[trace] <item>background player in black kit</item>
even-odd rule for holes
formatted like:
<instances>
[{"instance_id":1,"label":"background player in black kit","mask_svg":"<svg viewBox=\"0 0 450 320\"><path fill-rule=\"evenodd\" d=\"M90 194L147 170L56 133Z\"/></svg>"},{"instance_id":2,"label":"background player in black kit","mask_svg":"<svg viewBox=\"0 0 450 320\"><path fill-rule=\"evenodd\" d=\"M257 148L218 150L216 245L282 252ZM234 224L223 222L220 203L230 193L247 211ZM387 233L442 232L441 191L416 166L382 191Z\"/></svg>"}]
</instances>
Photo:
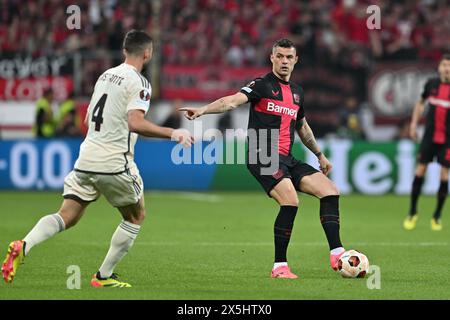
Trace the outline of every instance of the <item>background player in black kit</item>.
<instances>
[{"instance_id":1,"label":"background player in black kit","mask_svg":"<svg viewBox=\"0 0 450 320\"><path fill-rule=\"evenodd\" d=\"M420 99L416 104L413 113L410 129L411 138L417 140L417 125L427 102L429 107L426 119L425 133L420 146L414 180L412 186L410 211L407 217L404 221L404 229L409 230L414 229L418 218L417 211L417 202L420 194L428 164L436 158L441 167L440 180L440 186L437 195L437 205L431 223L431 229L435 231L442 231L441 214L444 203L448 193L448 185L450 161L450 54L446 54L441 59L438 67L439 77L430 79L426 83Z\"/></svg>"},{"instance_id":2,"label":"background player in black kit","mask_svg":"<svg viewBox=\"0 0 450 320\"><path fill-rule=\"evenodd\" d=\"M341 244L339 230L339 191L332 181L326 176L332 168L331 164L321 152L313 133L306 120L304 110L302 88L289 80L298 58L294 44L289 39L281 39L274 44L270 58L273 66L272 72L251 82L234 95L223 97L201 108L181 108L180 111L186 111L185 117L192 120L206 114L226 112L246 103L251 102L248 127L249 152L247 162L248 169L263 187L270 197L274 198L280 206L279 212L274 224L275 262L271 273L271 277L288 278L298 278L290 270L287 264L286 253L299 203L297 195L297 191L313 195L320 199L320 219L330 247L330 261L332 269L337 270L337 263L340 256L345 250ZM296 130L305 146L317 156L322 173L308 165L297 160L291 155L291 148ZM269 149L275 149L277 158L276 168L268 173L264 172L270 165L261 160L260 155L265 154L272 156ZM262 132L262 129L274 129L278 137L272 142L270 132L265 140L249 133L253 132Z\"/></svg>"}]
</instances>

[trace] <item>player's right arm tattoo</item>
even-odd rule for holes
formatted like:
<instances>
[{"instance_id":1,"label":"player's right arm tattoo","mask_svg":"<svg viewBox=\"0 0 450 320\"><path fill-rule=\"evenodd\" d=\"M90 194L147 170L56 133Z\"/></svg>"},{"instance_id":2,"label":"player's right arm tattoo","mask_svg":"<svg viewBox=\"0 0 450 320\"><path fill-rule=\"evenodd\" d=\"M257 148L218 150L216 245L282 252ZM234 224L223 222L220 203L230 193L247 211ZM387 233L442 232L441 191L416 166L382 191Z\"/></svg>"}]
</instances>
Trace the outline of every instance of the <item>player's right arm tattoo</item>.
<instances>
[{"instance_id":1,"label":"player's right arm tattoo","mask_svg":"<svg viewBox=\"0 0 450 320\"><path fill-rule=\"evenodd\" d=\"M216 100L210 104L206 106L204 110L204 114L222 113L233 109L247 102L249 100L248 99L245 95L241 93L236 93L238 94L223 97Z\"/></svg>"},{"instance_id":2,"label":"player's right arm tattoo","mask_svg":"<svg viewBox=\"0 0 450 320\"><path fill-rule=\"evenodd\" d=\"M232 109L232 107L227 98L229 97L223 97L221 98L216 100L205 107L204 108L204 114L210 114L223 113L231 109Z\"/></svg>"},{"instance_id":3,"label":"player's right arm tattoo","mask_svg":"<svg viewBox=\"0 0 450 320\"><path fill-rule=\"evenodd\" d=\"M219 100L220 106L220 112L225 112L227 111L232 108L228 106L227 105L224 98L220 98Z\"/></svg>"},{"instance_id":4,"label":"player's right arm tattoo","mask_svg":"<svg viewBox=\"0 0 450 320\"><path fill-rule=\"evenodd\" d=\"M301 126L298 131L298 133L304 145L312 152L317 156L321 156L321 151L312 131L307 122L303 119L299 121L301 121Z\"/></svg>"}]
</instances>

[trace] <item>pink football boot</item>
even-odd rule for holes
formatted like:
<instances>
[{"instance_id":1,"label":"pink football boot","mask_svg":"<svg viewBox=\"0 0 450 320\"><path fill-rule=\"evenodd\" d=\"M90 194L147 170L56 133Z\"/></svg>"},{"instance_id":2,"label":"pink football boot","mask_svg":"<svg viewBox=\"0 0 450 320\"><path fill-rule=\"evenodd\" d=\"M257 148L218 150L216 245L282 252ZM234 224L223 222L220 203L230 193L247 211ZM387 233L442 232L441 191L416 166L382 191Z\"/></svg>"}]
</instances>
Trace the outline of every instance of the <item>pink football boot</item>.
<instances>
[{"instance_id":1,"label":"pink football boot","mask_svg":"<svg viewBox=\"0 0 450 320\"><path fill-rule=\"evenodd\" d=\"M272 278L279 278L296 279L299 277L291 272L289 267L287 266L281 266L277 268L272 270L271 275Z\"/></svg>"},{"instance_id":2,"label":"pink football boot","mask_svg":"<svg viewBox=\"0 0 450 320\"><path fill-rule=\"evenodd\" d=\"M331 267L333 270L338 271L338 262L340 258L346 251L345 250L339 254L333 255L330 254L330 263Z\"/></svg>"}]
</instances>

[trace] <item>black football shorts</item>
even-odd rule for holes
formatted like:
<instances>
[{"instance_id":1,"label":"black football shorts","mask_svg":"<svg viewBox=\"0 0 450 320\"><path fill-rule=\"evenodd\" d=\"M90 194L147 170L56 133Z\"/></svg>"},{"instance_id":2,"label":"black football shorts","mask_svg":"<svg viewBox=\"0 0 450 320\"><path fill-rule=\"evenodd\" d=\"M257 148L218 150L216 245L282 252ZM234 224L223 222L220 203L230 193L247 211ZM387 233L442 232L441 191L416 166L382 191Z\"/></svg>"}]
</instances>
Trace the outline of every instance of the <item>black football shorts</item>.
<instances>
[{"instance_id":1,"label":"black football shorts","mask_svg":"<svg viewBox=\"0 0 450 320\"><path fill-rule=\"evenodd\" d=\"M433 143L424 138L421 144L417 158L419 163L426 164L434 161L436 157L438 163L445 167L450 167L450 144L439 144Z\"/></svg>"},{"instance_id":2,"label":"black football shorts","mask_svg":"<svg viewBox=\"0 0 450 320\"><path fill-rule=\"evenodd\" d=\"M303 162L296 159L291 155L286 156L282 155L279 155L279 164L278 169L271 174L262 174L261 171L264 167L269 167L269 165L264 165L260 163L252 164L247 163L247 168L260 184L269 196L270 198L270 191L284 178L290 178L292 181L295 188L299 191L300 182L303 177L320 172L308 164Z\"/></svg>"}]
</instances>

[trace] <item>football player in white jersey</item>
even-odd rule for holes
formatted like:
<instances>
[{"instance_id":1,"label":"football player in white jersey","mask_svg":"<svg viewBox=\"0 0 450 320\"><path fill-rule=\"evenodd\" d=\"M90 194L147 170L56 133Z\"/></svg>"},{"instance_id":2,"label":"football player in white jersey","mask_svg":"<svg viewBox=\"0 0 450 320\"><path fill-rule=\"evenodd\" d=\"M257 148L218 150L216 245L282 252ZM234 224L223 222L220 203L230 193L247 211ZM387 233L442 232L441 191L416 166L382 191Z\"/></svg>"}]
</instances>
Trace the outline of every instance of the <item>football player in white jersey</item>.
<instances>
[{"instance_id":1,"label":"football player in white jersey","mask_svg":"<svg viewBox=\"0 0 450 320\"><path fill-rule=\"evenodd\" d=\"M43 217L23 239L11 242L2 269L2 275L6 282L12 282L20 264L31 248L56 234L73 226L79 221L90 202L95 201L102 193L110 204L118 209L123 218L112 237L109 250L97 273L92 276L91 285L95 287L131 287L128 283L119 280L113 270L131 247L138 234L145 215L145 209L143 193L143 183L134 160L134 147L138 134L150 137L170 138L177 141L187 148L191 146L193 139L187 131L157 126L144 118L150 104L151 88L147 79L140 74L143 67L152 57L152 38L143 31L131 30L125 37L123 44L124 63L106 71L97 80L89 106L85 121L88 126L88 133L80 148L80 152L73 171L68 174L64 182L63 203L58 212Z\"/></svg>"}]
</instances>

